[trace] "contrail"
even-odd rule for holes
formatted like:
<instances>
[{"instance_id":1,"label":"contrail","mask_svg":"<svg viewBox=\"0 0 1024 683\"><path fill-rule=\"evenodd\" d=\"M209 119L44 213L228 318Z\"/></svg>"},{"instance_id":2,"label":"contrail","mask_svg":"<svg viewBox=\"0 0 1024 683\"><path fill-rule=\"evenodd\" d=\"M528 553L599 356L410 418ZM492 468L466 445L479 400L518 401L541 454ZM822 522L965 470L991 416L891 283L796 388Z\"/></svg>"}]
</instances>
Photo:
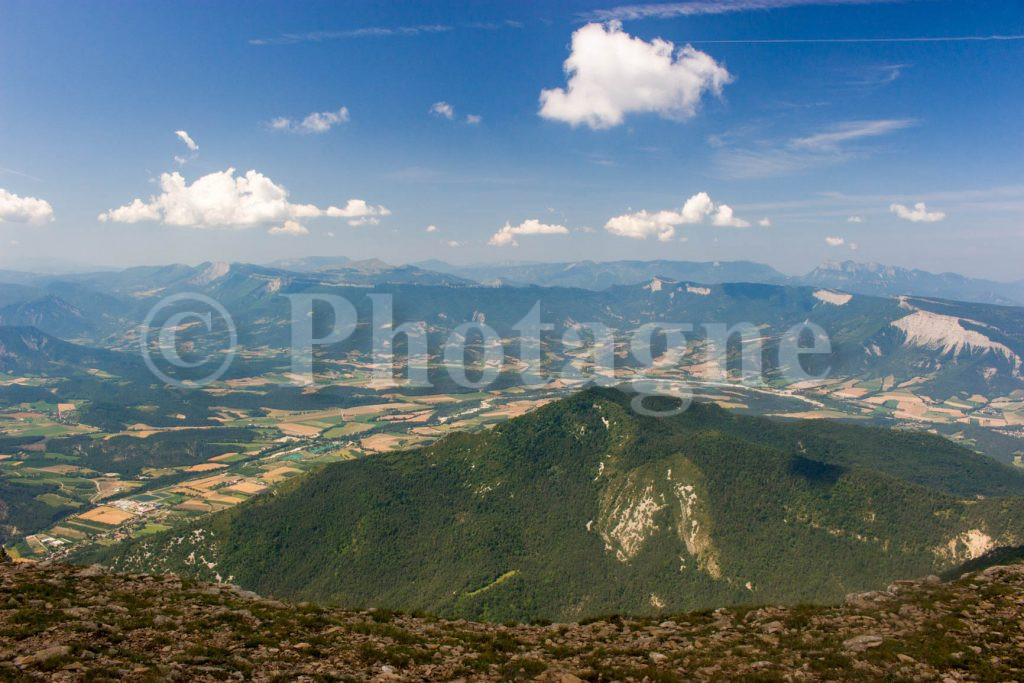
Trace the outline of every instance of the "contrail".
<instances>
[{"instance_id":1,"label":"contrail","mask_svg":"<svg viewBox=\"0 0 1024 683\"><path fill-rule=\"evenodd\" d=\"M919 37L905 37L845 38L830 38L752 39L692 40L684 41L689 43L746 44L781 44L804 43L908 43L992 41L1015 41L1024 40L1024 35L961 36Z\"/></svg>"}]
</instances>

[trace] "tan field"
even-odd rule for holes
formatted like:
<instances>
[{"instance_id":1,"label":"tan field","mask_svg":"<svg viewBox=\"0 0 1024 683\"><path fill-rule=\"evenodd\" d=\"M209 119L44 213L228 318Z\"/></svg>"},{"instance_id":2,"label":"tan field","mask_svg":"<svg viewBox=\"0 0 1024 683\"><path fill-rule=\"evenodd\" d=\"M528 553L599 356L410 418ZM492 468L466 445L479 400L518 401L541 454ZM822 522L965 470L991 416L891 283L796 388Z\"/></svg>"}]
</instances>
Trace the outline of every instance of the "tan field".
<instances>
[{"instance_id":1,"label":"tan field","mask_svg":"<svg viewBox=\"0 0 1024 683\"><path fill-rule=\"evenodd\" d=\"M515 401L506 404L495 410L483 414L482 417L488 418L497 417L505 417L512 418L521 416L534 409L549 403L555 399L549 398L543 399Z\"/></svg>"},{"instance_id":2,"label":"tan field","mask_svg":"<svg viewBox=\"0 0 1024 683\"><path fill-rule=\"evenodd\" d=\"M262 477L264 480L271 483L275 483L284 479L292 475L300 473L302 470L290 467L283 466L267 471Z\"/></svg>"},{"instance_id":3,"label":"tan field","mask_svg":"<svg viewBox=\"0 0 1024 683\"><path fill-rule=\"evenodd\" d=\"M364 449L376 452L384 452L396 449L401 446L406 437L401 435L387 434L375 434L361 440L361 444Z\"/></svg>"},{"instance_id":4,"label":"tan field","mask_svg":"<svg viewBox=\"0 0 1024 683\"><path fill-rule=\"evenodd\" d=\"M223 507L203 502L195 499L191 499L183 502L175 506L175 509L197 512L211 512L222 508Z\"/></svg>"},{"instance_id":5,"label":"tan field","mask_svg":"<svg viewBox=\"0 0 1024 683\"><path fill-rule=\"evenodd\" d=\"M407 411L421 408L421 406L413 403L383 403L358 406L344 409L341 412L345 419L351 419L352 417L377 414L388 410Z\"/></svg>"},{"instance_id":6,"label":"tan field","mask_svg":"<svg viewBox=\"0 0 1024 683\"><path fill-rule=\"evenodd\" d=\"M53 535L76 540L86 539L86 534L80 531L66 527L60 526L54 526L50 533Z\"/></svg>"},{"instance_id":7,"label":"tan field","mask_svg":"<svg viewBox=\"0 0 1024 683\"><path fill-rule=\"evenodd\" d=\"M197 464L188 468L188 472L203 472L216 470L226 468L227 464L212 462L206 462L204 463Z\"/></svg>"},{"instance_id":8,"label":"tan field","mask_svg":"<svg viewBox=\"0 0 1024 683\"><path fill-rule=\"evenodd\" d=\"M212 503L222 504L230 506L235 505L243 501L241 499L236 497L225 495L218 493L207 493L204 497L205 501Z\"/></svg>"},{"instance_id":9,"label":"tan field","mask_svg":"<svg viewBox=\"0 0 1024 683\"><path fill-rule=\"evenodd\" d=\"M209 458L209 462L218 462L229 459L239 454L235 452L225 453L220 455Z\"/></svg>"},{"instance_id":10,"label":"tan field","mask_svg":"<svg viewBox=\"0 0 1024 683\"><path fill-rule=\"evenodd\" d=\"M80 518L85 520L113 526L119 525L129 520L134 516L133 513L125 511L115 507L103 505L78 515Z\"/></svg>"},{"instance_id":11,"label":"tan field","mask_svg":"<svg viewBox=\"0 0 1024 683\"><path fill-rule=\"evenodd\" d=\"M63 464L61 465L55 465L44 467L36 468L38 471L59 474L67 474L67 473L84 471L84 468L72 465Z\"/></svg>"},{"instance_id":12,"label":"tan field","mask_svg":"<svg viewBox=\"0 0 1024 683\"><path fill-rule=\"evenodd\" d=\"M226 488L223 490L253 495L261 493L267 490L267 486L260 483L249 481L242 481Z\"/></svg>"},{"instance_id":13,"label":"tan field","mask_svg":"<svg viewBox=\"0 0 1024 683\"><path fill-rule=\"evenodd\" d=\"M284 433L291 436L309 437L318 435L322 428L320 427L294 423L281 423L276 426Z\"/></svg>"}]
</instances>

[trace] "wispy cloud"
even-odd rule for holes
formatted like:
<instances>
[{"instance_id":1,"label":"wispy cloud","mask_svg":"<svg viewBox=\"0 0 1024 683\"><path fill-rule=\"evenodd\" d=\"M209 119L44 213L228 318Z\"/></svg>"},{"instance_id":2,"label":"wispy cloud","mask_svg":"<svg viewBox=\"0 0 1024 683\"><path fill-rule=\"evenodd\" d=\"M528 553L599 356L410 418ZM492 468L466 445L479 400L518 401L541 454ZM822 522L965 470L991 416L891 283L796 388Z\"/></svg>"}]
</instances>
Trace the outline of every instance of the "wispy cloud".
<instances>
[{"instance_id":1,"label":"wispy cloud","mask_svg":"<svg viewBox=\"0 0 1024 683\"><path fill-rule=\"evenodd\" d=\"M831 130L814 134L806 137L793 139L790 143L793 148L815 150L836 150L841 144L851 141L865 138L878 136L913 125L913 120L907 119L886 119L880 120L849 121L836 124Z\"/></svg>"},{"instance_id":2,"label":"wispy cloud","mask_svg":"<svg viewBox=\"0 0 1024 683\"><path fill-rule=\"evenodd\" d=\"M839 122L824 130L806 136L788 139L780 143L763 141L750 148L726 147L719 150L715 158L715 164L719 173L727 177L740 178L770 177L843 162L869 152L862 147L852 147L854 143L881 136L916 124L910 119L882 119Z\"/></svg>"},{"instance_id":3,"label":"wispy cloud","mask_svg":"<svg viewBox=\"0 0 1024 683\"><path fill-rule=\"evenodd\" d=\"M41 179L33 175L16 170L4 167L0 167L0 175L11 175L20 177L25 178L32 181L41 182Z\"/></svg>"},{"instance_id":4,"label":"wispy cloud","mask_svg":"<svg viewBox=\"0 0 1024 683\"><path fill-rule=\"evenodd\" d=\"M252 45L287 45L301 43L333 41L364 38L407 37L428 34L438 34L463 29L490 31L508 28L521 28L523 23L512 20L495 22L476 22L459 25L439 24L424 24L392 27L380 26L338 30L325 30L305 32L286 33L279 36L266 38L254 38L247 41Z\"/></svg>"},{"instance_id":5,"label":"wispy cloud","mask_svg":"<svg viewBox=\"0 0 1024 683\"><path fill-rule=\"evenodd\" d=\"M347 39L398 36L413 36L428 33L441 33L453 30L454 26L438 24L424 24L424 25L389 27L367 27L355 29L328 31L314 31L302 33L287 33L276 37L266 38L255 38L248 41L251 45L284 45L309 42L321 42Z\"/></svg>"},{"instance_id":6,"label":"wispy cloud","mask_svg":"<svg viewBox=\"0 0 1024 683\"><path fill-rule=\"evenodd\" d=\"M851 86L866 87L877 87L886 85L894 82L900 78L904 70L911 66L908 64L879 64L877 65L864 65L859 68L861 73L849 80L847 84Z\"/></svg>"},{"instance_id":7,"label":"wispy cloud","mask_svg":"<svg viewBox=\"0 0 1024 683\"><path fill-rule=\"evenodd\" d=\"M583 18L590 20L634 20L654 18L659 19L687 16L710 15L755 11L763 11L805 6L860 5L899 2L903 0L688 0L683 2L665 3L655 3L624 5L606 9L600 9L584 14Z\"/></svg>"}]
</instances>

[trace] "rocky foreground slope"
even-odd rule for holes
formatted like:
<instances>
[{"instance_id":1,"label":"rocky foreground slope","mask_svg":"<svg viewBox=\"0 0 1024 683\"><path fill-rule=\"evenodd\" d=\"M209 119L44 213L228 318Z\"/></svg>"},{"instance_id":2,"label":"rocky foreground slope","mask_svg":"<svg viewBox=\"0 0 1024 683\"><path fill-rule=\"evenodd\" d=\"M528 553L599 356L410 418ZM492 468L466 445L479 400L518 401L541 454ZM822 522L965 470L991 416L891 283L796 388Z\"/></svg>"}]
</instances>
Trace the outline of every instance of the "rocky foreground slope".
<instances>
[{"instance_id":1,"label":"rocky foreground slope","mask_svg":"<svg viewBox=\"0 0 1024 683\"><path fill-rule=\"evenodd\" d=\"M991 567L946 584L935 578L893 583L887 591L850 595L843 606L723 609L685 614L658 621L615 617L583 624L507 625L453 621L381 611L341 611L308 604L289 605L229 586L195 582L174 576L118 575L93 567L0 563L0 679L91 680L452 680L532 680L569 682L583 680L671 681L676 680L859 680L1019 680L1024 674L1024 564Z\"/></svg>"}]
</instances>

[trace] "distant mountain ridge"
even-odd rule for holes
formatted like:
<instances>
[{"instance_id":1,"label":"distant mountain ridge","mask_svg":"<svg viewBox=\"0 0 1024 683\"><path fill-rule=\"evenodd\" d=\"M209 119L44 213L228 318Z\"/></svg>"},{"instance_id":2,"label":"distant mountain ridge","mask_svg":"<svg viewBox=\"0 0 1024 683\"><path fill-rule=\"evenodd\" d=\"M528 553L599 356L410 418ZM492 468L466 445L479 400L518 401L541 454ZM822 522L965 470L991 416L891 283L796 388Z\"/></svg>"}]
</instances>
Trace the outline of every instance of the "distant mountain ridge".
<instances>
[{"instance_id":1,"label":"distant mountain ridge","mask_svg":"<svg viewBox=\"0 0 1024 683\"><path fill-rule=\"evenodd\" d=\"M611 286L636 284L657 277L708 284L718 284L728 282L751 282L781 284L788 280L785 275L766 265L747 261L716 262L698 262L663 260L641 261L613 261L603 262L587 261L558 263L486 264L471 266L457 266L434 260L413 264L426 269L453 274L485 284L500 284L514 286L529 285L567 287L601 290Z\"/></svg>"},{"instance_id":2,"label":"distant mountain ridge","mask_svg":"<svg viewBox=\"0 0 1024 683\"><path fill-rule=\"evenodd\" d=\"M886 297L847 294L836 288L750 283L701 284L658 277L633 285L616 285L600 290L558 287L494 287L409 266L382 270L300 272L247 264L209 263L194 267L174 265L86 275L28 286L0 284L0 326L33 326L49 334L89 345L136 352L133 330L158 303L170 295L199 292L221 303L233 318L243 347L287 349L291 342L291 303L286 295L298 293L327 293L344 297L354 305L362 321L370 319L370 292L392 294L398 304L395 323L426 321L430 353L438 354L444 341L459 324L483 318L505 340L518 336L516 325L539 301L544 322L555 324L553 340L580 321L601 323L625 340L637 326L650 322L681 322L694 324L694 343L700 343L704 323L755 323L764 332L765 372L775 378L777 344L785 330L809 320L827 330L833 344L829 364L834 376L883 379L891 386L914 380L917 389L942 400L958 393L1005 396L1024 387L1024 308L916 297ZM323 350L338 359L351 350L370 351L371 328L360 325L344 343ZM331 321L323 310L313 318L318 334L325 334Z\"/></svg>"},{"instance_id":3,"label":"distant mountain ridge","mask_svg":"<svg viewBox=\"0 0 1024 683\"><path fill-rule=\"evenodd\" d=\"M928 296L954 300L1003 305L1024 305L1024 282L1005 283L967 277L954 273L932 273L925 271L871 263L859 263L848 260L843 262L827 261L797 280L802 284L833 288L858 293L885 296L901 295Z\"/></svg>"},{"instance_id":4,"label":"distant mountain ridge","mask_svg":"<svg viewBox=\"0 0 1024 683\"><path fill-rule=\"evenodd\" d=\"M634 261L482 264L459 266L436 260L412 264L424 269L456 275L485 284L556 286L601 290L611 286L634 284L659 277L705 284L740 282L826 287L854 293L881 296L897 296L901 295L935 297L959 301L1017 306L1024 305L1024 281L1000 282L966 277L955 273L931 273L926 271L872 263L826 261L804 276L788 276L767 265L748 261L697 262L664 260Z\"/></svg>"}]
</instances>

